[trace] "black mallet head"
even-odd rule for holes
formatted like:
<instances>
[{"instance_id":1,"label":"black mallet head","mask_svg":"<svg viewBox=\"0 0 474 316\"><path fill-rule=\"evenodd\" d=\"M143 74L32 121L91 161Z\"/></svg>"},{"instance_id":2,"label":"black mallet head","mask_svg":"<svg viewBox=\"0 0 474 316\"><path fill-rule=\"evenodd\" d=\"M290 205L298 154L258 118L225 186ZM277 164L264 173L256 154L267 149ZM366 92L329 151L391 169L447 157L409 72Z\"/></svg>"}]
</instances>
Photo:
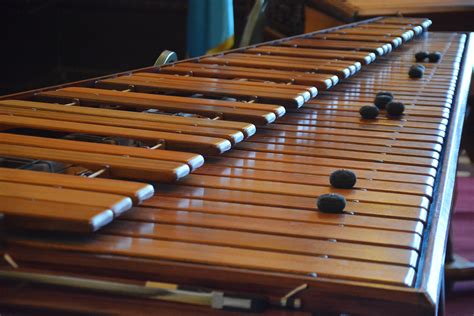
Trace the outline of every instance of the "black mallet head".
<instances>
[{"instance_id":1,"label":"black mallet head","mask_svg":"<svg viewBox=\"0 0 474 316\"><path fill-rule=\"evenodd\" d=\"M385 109L386 105L393 100L393 97L392 97L388 95L377 95L374 100L374 103L377 108L381 109Z\"/></svg>"},{"instance_id":2,"label":"black mallet head","mask_svg":"<svg viewBox=\"0 0 474 316\"><path fill-rule=\"evenodd\" d=\"M353 188L357 180L357 178L354 172L350 170L342 169L335 171L331 173L330 178L330 184L334 187L336 188L349 189Z\"/></svg>"},{"instance_id":3,"label":"black mallet head","mask_svg":"<svg viewBox=\"0 0 474 316\"><path fill-rule=\"evenodd\" d=\"M411 66L408 73L410 78L419 79L423 77L424 73L424 67L420 67L420 65L415 65Z\"/></svg>"},{"instance_id":4,"label":"black mallet head","mask_svg":"<svg viewBox=\"0 0 474 316\"><path fill-rule=\"evenodd\" d=\"M438 63L442 56L443 55L439 52L433 52L428 55L429 62L434 63Z\"/></svg>"},{"instance_id":5,"label":"black mallet head","mask_svg":"<svg viewBox=\"0 0 474 316\"><path fill-rule=\"evenodd\" d=\"M405 109L405 107L403 103L401 102L389 102L391 103L387 104L386 110L388 115L391 116L398 116L402 115Z\"/></svg>"},{"instance_id":6,"label":"black mallet head","mask_svg":"<svg viewBox=\"0 0 474 316\"><path fill-rule=\"evenodd\" d=\"M375 119L379 114L379 110L376 106L370 105L365 105L360 108L359 112L363 119Z\"/></svg>"},{"instance_id":7,"label":"black mallet head","mask_svg":"<svg viewBox=\"0 0 474 316\"><path fill-rule=\"evenodd\" d=\"M320 211L326 213L333 213L337 214L342 213L346 205L346 200L344 196L337 194L331 193L329 194L324 194L319 196L317 200L317 206L319 210Z\"/></svg>"},{"instance_id":8,"label":"black mallet head","mask_svg":"<svg viewBox=\"0 0 474 316\"><path fill-rule=\"evenodd\" d=\"M421 62L425 61L426 57L427 59L429 55L429 52L424 51L420 51L415 54L415 58L417 62Z\"/></svg>"}]
</instances>

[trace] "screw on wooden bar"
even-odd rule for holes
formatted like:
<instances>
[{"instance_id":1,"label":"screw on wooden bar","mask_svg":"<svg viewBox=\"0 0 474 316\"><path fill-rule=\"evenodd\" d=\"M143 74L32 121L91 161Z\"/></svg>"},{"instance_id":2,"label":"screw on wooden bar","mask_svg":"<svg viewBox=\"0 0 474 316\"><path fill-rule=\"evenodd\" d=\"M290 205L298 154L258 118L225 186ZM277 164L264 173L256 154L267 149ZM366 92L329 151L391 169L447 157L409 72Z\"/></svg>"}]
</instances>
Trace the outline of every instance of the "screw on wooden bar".
<instances>
[{"instance_id":1,"label":"screw on wooden bar","mask_svg":"<svg viewBox=\"0 0 474 316\"><path fill-rule=\"evenodd\" d=\"M221 116L217 116L211 119L214 120L219 120L223 118Z\"/></svg>"},{"instance_id":2,"label":"screw on wooden bar","mask_svg":"<svg viewBox=\"0 0 474 316\"><path fill-rule=\"evenodd\" d=\"M18 264L15 261L8 253L5 253L3 256L4 259L12 268L17 269L19 268Z\"/></svg>"},{"instance_id":3,"label":"screw on wooden bar","mask_svg":"<svg viewBox=\"0 0 474 316\"><path fill-rule=\"evenodd\" d=\"M293 289L280 299L280 303L282 307L291 307L297 309L301 308L301 301L300 299L296 299L292 300L291 305L292 306L288 306L289 302L288 300L300 292L306 289L307 289L308 285L305 283Z\"/></svg>"}]
</instances>

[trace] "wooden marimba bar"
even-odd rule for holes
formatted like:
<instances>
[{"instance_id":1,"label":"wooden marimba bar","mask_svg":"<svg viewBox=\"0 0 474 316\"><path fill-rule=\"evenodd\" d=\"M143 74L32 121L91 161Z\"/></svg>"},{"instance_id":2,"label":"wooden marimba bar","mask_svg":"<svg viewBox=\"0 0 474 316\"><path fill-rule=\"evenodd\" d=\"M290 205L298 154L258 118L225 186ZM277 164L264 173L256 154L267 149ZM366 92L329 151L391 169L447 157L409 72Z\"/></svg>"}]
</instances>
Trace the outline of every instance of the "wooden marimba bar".
<instances>
[{"instance_id":1,"label":"wooden marimba bar","mask_svg":"<svg viewBox=\"0 0 474 316\"><path fill-rule=\"evenodd\" d=\"M1 201L12 228L7 231L5 251L31 274L1 274L5 290L19 280L32 282L19 297L0 298L3 305L94 312L98 307L111 313L150 312L159 308L170 312L195 314L212 312L210 308L163 302L168 294L173 301L250 311L265 302L267 312L286 312L290 309L306 312L325 311L360 314L431 314L438 306L439 279L434 268L441 265L442 257L433 258L432 246L441 242L432 235L444 227L438 218L449 216L449 210L437 211L440 196L451 197L452 188L440 193L447 176L448 157L458 154L453 142L463 108L460 87L466 85L467 35L451 33L424 33L430 22L423 19L384 18L340 28L291 38L169 65L12 97L0 101L0 119L6 133L0 134L0 156L58 161L96 171L106 165L105 178L88 179L73 175L0 168ZM378 91L389 91L406 106L403 116L393 117L383 112L374 120L361 119L359 108L372 103ZM62 231L91 231L90 216L73 218L99 208L106 210L109 217L91 230L103 229L91 235L25 232L19 229L50 229L60 222ZM329 214L318 211L315 198L328 192L343 195L348 203L342 214ZM408 72L417 51L439 51L442 57L439 63L425 63L424 77L410 80ZM358 175L354 189L334 189L329 183L329 174L338 169L350 169ZM78 134L125 138L142 142L144 148L85 142ZM127 296L125 305L117 306L112 288ZM173 282L173 292L150 293L151 289L170 291L170 286L152 282ZM148 189L135 180L145 180L154 183L154 194ZM207 290L183 293L183 286ZM69 213L68 199L74 199L75 210ZM120 284L92 283L99 278ZM78 278L58 281L56 274ZM52 285L75 289L65 293ZM48 294L38 300L37 291ZM31 137L31 130L42 132ZM370 306L353 302L370 302Z\"/></svg>"}]
</instances>

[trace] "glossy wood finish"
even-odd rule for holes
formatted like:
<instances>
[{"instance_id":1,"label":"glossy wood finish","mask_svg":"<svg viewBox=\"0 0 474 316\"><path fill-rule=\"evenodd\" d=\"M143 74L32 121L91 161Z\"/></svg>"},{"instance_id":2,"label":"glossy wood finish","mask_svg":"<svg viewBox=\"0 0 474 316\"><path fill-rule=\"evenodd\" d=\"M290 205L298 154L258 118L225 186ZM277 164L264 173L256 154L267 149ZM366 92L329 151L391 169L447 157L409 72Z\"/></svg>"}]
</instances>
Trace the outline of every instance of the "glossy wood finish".
<instances>
[{"instance_id":1,"label":"glossy wood finish","mask_svg":"<svg viewBox=\"0 0 474 316\"><path fill-rule=\"evenodd\" d=\"M348 30L335 31L338 33L343 34L364 35L387 36L396 36L402 38L403 41L406 42L412 39L414 35L414 32L410 30L406 31L403 30L399 31L395 31L380 29L369 29L361 27L355 27L357 28L352 28Z\"/></svg>"},{"instance_id":2,"label":"glossy wood finish","mask_svg":"<svg viewBox=\"0 0 474 316\"><path fill-rule=\"evenodd\" d=\"M293 83L305 85L312 85L321 90L326 90L338 83L339 80L337 76L333 76L314 73L303 73L287 71L262 69L228 66L224 66L201 63L181 63L167 67L160 68L160 73L178 74L202 77L220 78L227 79L237 79L260 80L274 82Z\"/></svg>"},{"instance_id":3,"label":"glossy wood finish","mask_svg":"<svg viewBox=\"0 0 474 316\"><path fill-rule=\"evenodd\" d=\"M285 154L281 154L275 151L279 148L275 146L275 150L266 150L250 144L247 146L241 148L244 150L234 150L225 156L229 157L245 159L251 159L275 162L292 163L307 165L308 168L321 165L336 168L354 168L379 171L398 172L431 176L435 176L435 168L420 166L400 165L395 163L391 163L375 159L371 161L356 161L349 159L342 159L335 154L333 155L329 154L312 157L310 153L301 155L298 155L298 151L289 151ZM261 149L258 151L252 151L255 149ZM318 153L317 149L315 152Z\"/></svg>"},{"instance_id":4,"label":"glossy wood finish","mask_svg":"<svg viewBox=\"0 0 474 316\"><path fill-rule=\"evenodd\" d=\"M306 67L310 66L316 63L329 66L344 67L344 68L338 72L344 72L349 71L349 75L353 75L362 68L360 62L354 61L348 61L332 59L316 58L306 58L302 57L298 58L293 58L282 56L255 55L245 54L241 54L234 53L228 54L225 57L233 59L244 60L252 60L256 59L257 60L272 62L288 63L289 66L296 67L303 70L306 63Z\"/></svg>"},{"instance_id":5,"label":"glossy wood finish","mask_svg":"<svg viewBox=\"0 0 474 316\"><path fill-rule=\"evenodd\" d=\"M233 144L235 144L243 140L244 136L240 131L216 129L208 128L204 127L186 126L164 123L151 123L144 121L139 121L127 119L121 119L88 115L76 114L67 112L61 113L54 111L39 111L35 109L28 109L8 108L4 107L0 109L0 113L5 114L9 114L17 116L37 118L53 119L57 121L69 122L90 123L105 126L113 126L138 129L147 130L168 132L181 134L185 137L188 135L196 135L227 139L229 141Z\"/></svg>"},{"instance_id":6,"label":"glossy wood finish","mask_svg":"<svg viewBox=\"0 0 474 316\"><path fill-rule=\"evenodd\" d=\"M338 165L332 165L330 161L328 164L320 164L316 167L311 167L311 163L303 163L299 161L294 162L281 160L280 162L274 160L268 161L261 159L257 156L251 157L242 152L236 152L236 154L229 157L215 157L211 160L212 164L238 168L293 173L303 173L311 176L316 175L323 175L328 176ZM422 175L410 173L390 172L374 169L363 169L359 167L350 168L357 171L358 178L366 179L370 181L375 180L381 180L408 183L413 183L426 184L432 186L434 183L434 178L429 175ZM345 162L340 160L333 160L334 163Z\"/></svg>"},{"instance_id":7,"label":"glossy wood finish","mask_svg":"<svg viewBox=\"0 0 474 316\"><path fill-rule=\"evenodd\" d=\"M401 37L384 35L380 36L372 35L358 35L338 33L327 33L325 34L317 34L311 37L317 39L341 40L344 41L358 41L371 42L384 43L389 42L392 48L396 48L402 44L402 41Z\"/></svg>"},{"instance_id":8,"label":"glossy wood finish","mask_svg":"<svg viewBox=\"0 0 474 316\"><path fill-rule=\"evenodd\" d=\"M52 237L15 232L8 236L8 250L22 262L47 271L53 261L60 271L77 271L87 267L94 273L135 281L154 279L244 292L251 288L279 303L279 298L304 282L311 286L299 294L304 311L327 311L378 314L391 314L394 309L407 315L429 315L434 308L416 281L422 274L419 254L424 252L427 233L431 228L431 199L437 197L435 178L439 179L439 171L449 130L448 120L453 112L453 95L464 39L461 35L435 35L415 40L367 65L330 58L260 55L239 52L203 58L169 67L169 74L192 75L191 79L165 79L210 84L226 80L231 82L221 85L230 87L236 84L234 78L256 80L259 84L247 83L245 87L266 85L263 70L278 71L278 75L309 72L336 73L342 78L360 73L305 104L301 109L287 109L285 118L273 125L259 126L257 134L222 155L213 154L204 166L182 181L172 184L157 184L155 197L147 201L84 242L73 237L61 240ZM79 93L87 94L84 105L92 106L112 104L132 108L134 100L153 100L158 104L180 98L136 92L121 92L102 89L71 88L52 92L46 91L36 97L45 100L71 101ZM401 118L386 117L384 112L374 121L361 120L357 113L361 105L372 104L375 93L380 90L391 90L397 99L407 103L407 110ZM443 57L441 64L427 67L428 76L420 80L407 81L407 72L415 51L421 49L442 51ZM396 35L410 41L419 27L414 26L368 28L355 26L349 33L374 34L388 40L375 45L390 45ZM345 195L349 202L343 214L323 214L316 209L316 197L329 191ZM354 189L334 189L329 186L326 176L339 167L356 171L359 179ZM246 77L253 67L260 69L259 78ZM370 309L354 303L355 299L371 301ZM219 81L203 80L211 77L211 70L219 75ZM25 256L27 250L51 255ZM160 76L135 74L131 77L154 78ZM132 99L121 104L119 94ZM194 68L203 72L194 76ZM289 87L280 91L295 91Z\"/></svg>"},{"instance_id":9,"label":"glossy wood finish","mask_svg":"<svg viewBox=\"0 0 474 316\"><path fill-rule=\"evenodd\" d=\"M295 84L288 85L282 84L277 84L269 82L260 82L243 80L233 81L210 78L195 78L187 76L181 76L155 73L153 74L144 72L135 74L137 76L148 78L152 80L175 81L180 83L185 82L191 84L199 84L208 83L217 86L230 87L244 90L262 92L270 91L274 93L273 99L275 98L280 94L283 96L285 95L296 100L301 96L307 101L313 98L317 95L317 89L314 87ZM288 106L293 105L293 101L289 100ZM276 103L280 103L277 98L275 100ZM282 102L286 102L284 98Z\"/></svg>"},{"instance_id":10,"label":"glossy wood finish","mask_svg":"<svg viewBox=\"0 0 474 316\"><path fill-rule=\"evenodd\" d=\"M380 56L389 52L393 49L390 44L381 44L372 42L352 41L350 42L325 39L326 40L312 39L295 39L284 43L282 45L289 46L307 48L334 49L339 49L349 51L355 50L362 51L367 51L376 54Z\"/></svg>"},{"instance_id":11,"label":"glossy wood finish","mask_svg":"<svg viewBox=\"0 0 474 316\"><path fill-rule=\"evenodd\" d=\"M352 242L362 244L383 245L392 247L413 249L418 247L420 242L420 237L415 234L403 232L383 231L383 238L380 238L380 234L377 230L353 227L346 227L342 230L339 226L323 225L316 223L295 223L290 227L280 220L262 219L255 218L250 222L245 222L239 221L237 217L229 215L201 214L194 212L189 213L185 211L170 211L155 209L149 209L153 212L153 219L151 222L163 223L173 225L179 225L203 227L222 229L233 231L237 230L267 234L327 240L332 238L342 242ZM135 225L140 228L137 231L136 236L140 236L139 231L145 232L150 227L149 223ZM125 233L124 229L115 230L116 234ZM251 241L252 236L248 236L243 234L242 238L249 238ZM154 234L161 234L158 228ZM215 234L217 239L219 234ZM223 235L221 240L225 240ZM298 238L294 240L298 243Z\"/></svg>"},{"instance_id":12,"label":"glossy wood finish","mask_svg":"<svg viewBox=\"0 0 474 316\"><path fill-rule=\"evenodd\" d=\"M151 197L154 193L154 189L151 185L142 183L119 180L102 178L87 178L74 176L65 174L51 173L27 170L4 168L0 168L0 181L40 185L53 187L57 186L65 188L107 193L122 195L130 197L135 205L141 204L145 200Z\"/></svg>"},{"instance_id":13,"label":"glossy wood finish","mask_svg":"<svg viewBox=\"0 0 474 316\"><path fill-rule=\"evenodd\" d=\"M2 107L9 107L27 109L51 111L98 116L102 117L126 119L132 119L136 121L144 121L149 122L175 124L175 129L190 127L206 127L217 131L222 129L224 131L235 130L234 133L238 131L242 132L245 137L252 136L255 132L255 125L242 122L216 120L205 120L196 118L188 117L173 116L160 114L126 112L103 108L96 108L76 106L70 106L40 102L36 102L19 100L1 100L0 104ZM195 131L199 132L200 128Z\"/></svg>"},{"instance_id":14,"label":"glossy wood finish","mask_svg":"<svg viewBox=\"0 0 474 316\"><path fill-rule=\"evenodd\" d=\"M210 153L219 154L231 149L231 144L228 140L219 138L203 136L196 136L190 135L183 139L179 134L157 131L152 131L134 128L130 128L111 126L104 128L100 124L82 123L50 119L26 117L17 115L8 115L8 113L1 113L1 121L4 129L15 128L27 128L72 133L82 133L95 135L124 137L151 142L153 145L164 140L166 148L171 149L178 150L186 148L192 151L209 154Z\"/></svg>"},{"instance_id":15,"label":"glossy wood finish","mask_svg":"<svg viewBox=\"0 0 474 316\"><path fill-rule=\"evenodd\" d=\"M88 144L72 142L74 149L55 148L53 146L38 146L37 144L11 145L8 141L4 141L0 136L0 152L2 156L9 157L30 158L55 161L81 166L96 171L106 168L110 175L120 178L143 179L163 181L167 182L174 181L189 174L190 168L186 164L167 161L157 160L103 153L98 153L75 149L81 146L86 146ZM30 142L35 139L27 139Z\"/></svg>"},{"instance_id":16,"label":"glossy wood finish","mask_svg":"<svg viewBox=\"0 0 474 316\"><path fill-rule=\"evenodd\" d=\"M112 210L105 207L81 205L76 204L72 201L64 202L37 200L32 200L27 198L0 196L1 210L5 217L6 224L10 227L17 227L20 229L37 229L55 231L60 231L84 233L94 232L113 221L115 216Z\"/></svg>"},{"instance_id":17,"label":"glossy wood finish","mask_svg":"<svg viewBox=\"0 0 474 316\"><path fill-rule=\"evenodd\" d=\"M280 221L256 219L254 223L244 228L246 233L242 234L233 230L231 226L239 227L239 221L235 221L232 226L228 221L224 222L225 216L200 214L196 212L188 213L181 211L169 211L153 208L140 207L127 212L118 221L101 231L111 235L135 237L140 236L145 236L149 238L163 240L177 240L185 242L272 251L322 257L341 258L359 261L370 261L416 267L417 254L415 250L400 249L395 246L391 248L390 255L379 245L357 244L340 240L336 244L323 238L328 234L337 235L337 227L313 224L301 224L300 227L323 228L317 233L296 238L290 235ZM281 230L282 236L266 234L264 225L269 223L277 224L276 229ZM389 232L392 236L403 239L407 235L399 232ZM363 232L365 229L355 228L354 233ZM207 224L199 223L206 220ZM318 239L318 235L324 237ZM400 244L401 240L396 242Z\"/></svg>"},{"instance_id":18,"label":"glossy wood finish","mask_svg":"<svg viewBox=\"0 0 474 316\"><path fill-rule=\"evenodd\" d=\"M233 177L247 179L254 179L272 181L310 185L329 186L328 179L328 174L323 176L317 175L312 175L308 173L299 173L289 172L285 167L280 170L274 167L272 171L267 171L263 170L221 166L217 165L211 165L202 170L197 170L196 174ZM423 185L404 183L397 183L386 181L377 181L373 179L360 179L362 172L358 172L359 178L356 189L380 191L397 192L412 194L431 196L433 190L431 186L427 184Z\"/></svg>"},{"instance_id":19,"label":"glossy wood finish","mask_svg":"<svg viewBox=\"0 0 474 316\"><path fill-rule=\"evenodd\" d=\"M88 191L62 188L28 184L0 181L0 196L7 197L25 199L35 199L45 201L64 203L68 203L88 206L99 207L105 209L109 209L117 216L128 210L132 205L131 199L127 197L114 194L93 192Z\"/></svg>"},{"instance_id":20,"label":"glossy wood finish","mask_svg":"<svg viewBox=\"0 0 474 316\"><path fill-rule=\"evenodd\" d=\"M339 275L344 273L344 277L353 280L377 279L378 282L404 286L408 285L412 282L414 274L414 268L362 262L350 262L351 271L344 272L343 268L350 263L346 261L327 258L313 257L289 254L283 254L276 252L268 252L218 246L192 244L174 241L164 241L151 239L114 236L103 234L96 236L94 244L87 247L80 244L65 247L78 251L84 251L89 253L104 254L108 253L118 255L152 259L157 258L195 263L204 261L209 264L224 265L234 267L244 267L255 270L274 271L282 271L288 273L304 275L314 272L324 277L330 277L336 270ZM32 245L38 247L42 247L41 239L35 240L22 240L20 238L15 241L16 244ZM48 245L48 249L65 249L63 243L56 241L51 241ZM114 247L116 243L123 244L134 243L133 250ZM367 271L371 271L368 276Z\"/></svg>"},{"instance_id":21,"label":"glossy wood finish","mask_svg":"<svg viewBox=\"0 0 474 316\"><path fill-rule=\"evenodd\" d=\"M142 158L156 161L158 165L160 161L177 162L187 165L192 170L203 166L204 160L202 156L189 153L169 151L155 150L144 148L119 146L111 144L103 144L51 138L44 138L33 136L22 135L3 133L0 138L0 143L15 145L21 145L38 147L42 148L61 149L82 152L105 154L124 157L129 157Z\"/></svg>"},{"instance_id":22,"label":"glossy wood finish","mask_svg":"<svg viewBox=\"0 0 474 316\"><path fill-rule=\"evenodd\" d=\"M224 119L249 122L256 124L266 124L271 123L275 120L277 115L281 116L285 113L285 109L280 106L276 106L264 105L262 110L260 104L250 103L238 103L226 101L191 98L185 98L173 96L157 95L131 92L125 93L116 91L101 89L79 88L66 88L56 91L48 91L37 94L39 98L49 100L71 102L78 100L82 104L87 106L114 105L128 108L146 110L151 108L173 113L181 112L198 114L212 118L220 116Z\"/></svg>"},{"instance_id":23,"label":"glossy wood finish","mask_svg":"<svg viewBox=\"0 0 474 316\"><path fill-rule=\"evenodd\" d=\"M349 212L335 216L318 212L308 212L303 209L291 208L291 209L280 206L263 206L241 202L224 202L217 200L204 200L197 197L174 197L164 191L163 194L157 193L156 197L144 202L143 207L147 207L174 210L181 210L185 208L187 212L196 212L203 213L242 216L253 218L258 218L288 220L299 222L320 223L331 225L345 225L354 227L377 228L384 230L390 230L421 233L427 215L425 210L399 206L394 206L384 212L382 217L370 216L363 215L364 210L368 211L372 206L368 203L361 203L363 204L352 203L352 207L358 214L353 214ZM391 221L386 221L383 217L390 217ZM140 212L135 212L138 217Z\"/></svg>"},{"instance_id":24,"label":"glossy wood finish","mask_svg":"<svg viewBox=\"0 0 474 316\"><path fill-rule=\"evenodd\" d=\"M296 48L288 47L266 46L251 48L244 52L248 53L277 55L299 57L304 57L325 58L332 59L353 60L361 63L365 65L369 64L374 61L376 57L374 53L367 53L356 51L331 50L329 49L312 49Z\"/></svg>"},{"instance_id":25,"label":"glossy wood finish","mask_svg":"<svg viewBox=\"0 0 474 316\"><path fill-rule=\"evenodd\" d=\"M252 205L301 209L312 211L316 211L316 202L315 197L305 197L289 196L274 194L249 192L229 189L225 189L203 188L187 186L159 185L157 196L180 197L187 199L193 199L211 201L220 201L230 203L244 203L241 201L249 201L245 203ZM366 203L355 200L347 202L346 211L347 214L361 214L373 216L383 216L415 219L415 220L424 218L426 209L422 207L386 204L382 207L376 203Z\"/></svg>"},{"instance_id":26,"label":"glossy wood finish","mask_svg":"<svg viewBox=\"0 0 474 316\"><path fill-rule=\"evenodd\" d=\"M370 168L371 162L380 163L387 163L388 166L391 163L402 165L409 165L429 167L436 167L438 163L435 159L412 157L406 157L386 154L382 153L381 155L370 153L363 153L355 151L326 149L322 148L314 149L302 146L271 144L249 142L236 147L239 149L246 150L252 150L259 153L274 153L284 155L309 156L316 159L319 157L324 158L335 159L342 157L349 160L351 159L365 161L369 163L366 166L364 162L359 163L361 168ZM413 173L432 174L429 168L424 169L420 168L416 168L412 169L407 167L407 172L412 171ZM267 155L261 154L261 157L271 157L271 155ZM312 160L308 158L308 163L312 162ZM387 167L387 170L394 169L390 167ZM299 157L301 161L304 157ZM344 164L341 160L341 165L345 165ZM295 161L299 161L297 157ZM386 169L382 167L381 169Z\"/></svg>"},{"instance_id":27,"label":"glossy wood finish","mask_svg":"<svg viewBox=\"0 0 474 316\"><path fill-rule=\"evenodd\" d=\"M322 73L330 75L337 75L341 79L348 78L351 74L351 70L347 67L349 64L343 66L339 65L325 65L315 61L314 65L302 63L297 64L293 63L288 64L288 62L293 60L284 60L271 58L271 56L255 56L251 59L244 56L236 56L230 57L226 55L222 57L208 57L200 59L200 63L225 65L243 67L266 69L273 69L287 71L309 72Z\"/></svg>"},{"instance_id":28,"label":"glossy wood finish","mask_svg":"<svg viewBox=\"0 0 474 316\"><path fill-rule=\"evenodd\" d=\"M207 187L219 189L232 189L240 191L245 191L275 194L280 196L284 195L305 197L316 197L327 192L327 188L310 185L298 184L288 184L254 179L250 180L242 179L197 175L181 181L183 185L187 185L201 187ZM377 203L384 202L390 204L410 206L425 207L429 202L422 197L400 195L393 193L384 193L380 192L374 193L368 191L346 190L340 190L333 188L329 190L334 193L344 194L347 200L356 200L362 202L373 202Z\"/></svg>"},{"instance_id":29,"label":"glossy wood finish","mask_svg":"<svg viewBox=\"0 0 474 316\"><path fill-rule=\"evenodd\" d=\"M132 85L135 91L142 92L184 93L192 95L196 93L211 97L218 96L234 97L258 101L264 103L275 103L293 107L300 107L310 96L306 98L302 95L286 93L285 88L279 93L277 88L274 92L272 87L268 88L256 87L242 87L236 83L232 85L224 84L219 84L218 79L212 79L204 78L200 80L196 78L176 77L168 78L134 75L130 76L125 76L114 79L108 79L98 82L96 86L101 87L117 89L126 89ZM216 81L211 84L206 84L206 79ZM306 90L299 90L300 94ZM200 83L204 80L204 84ZM264 105L261 109L265 109Z\"/></svg>"}]
</instances>

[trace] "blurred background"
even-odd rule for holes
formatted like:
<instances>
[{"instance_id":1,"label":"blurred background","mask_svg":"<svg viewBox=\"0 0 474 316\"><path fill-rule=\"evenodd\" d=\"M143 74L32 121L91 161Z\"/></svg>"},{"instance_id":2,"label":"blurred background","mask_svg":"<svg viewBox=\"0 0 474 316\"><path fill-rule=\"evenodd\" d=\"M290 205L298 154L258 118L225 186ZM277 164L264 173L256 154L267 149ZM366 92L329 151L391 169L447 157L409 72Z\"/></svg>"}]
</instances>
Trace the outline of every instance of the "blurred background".
<instances>
[{"instance_id":1,"label":"blurred background","mask_svg":"<svg viewBox=\"0 0 474 316\"><path fill-rule=\"evenodd\" d=\"M71 81L152 65L161 52L166 49L175 51L182 60L186 55L186 36L188 0L145 0L141 1L113 0L1 0L0 5L0 19L2 58L1 57L0 95ZM234 10L235 31L237 40L243 29L245 20L253 5L253 0L235 1Z\"/></svg>"},{"instance_id":2,"label":"blurred background","mask_svg":"<svg viewBox=\"0 0 474 316\"><path fill-rule=\"evenodd\" d=\"M194 7L192 0L3 0L0 3L0 20L2 57L0 61L2 71L0 75L0 95L144 67L152 65L161 52L166 49L175 51L181 60L188 56L190 38L197 40L200 30L194 25L189 29L195 33L186 32L190 21L201 12ZM233 21L234 47L240 45L243 33L253 7L258 3L258 23L253 23L247 33L247 43L279 38L343 24L383 14L390 15L401 14L428 17L434 20L432 30L473 30L474 1L441 1L431 7L424 2L415 9L409 1L399 0L390 6L385 3L381 5L369 0L335 1L313 0L222 0L230 5ZM220 0L196 0L194 4L215 6ZM209 18L196 23L205 23Z\"/></svg>"}]
</instances>

